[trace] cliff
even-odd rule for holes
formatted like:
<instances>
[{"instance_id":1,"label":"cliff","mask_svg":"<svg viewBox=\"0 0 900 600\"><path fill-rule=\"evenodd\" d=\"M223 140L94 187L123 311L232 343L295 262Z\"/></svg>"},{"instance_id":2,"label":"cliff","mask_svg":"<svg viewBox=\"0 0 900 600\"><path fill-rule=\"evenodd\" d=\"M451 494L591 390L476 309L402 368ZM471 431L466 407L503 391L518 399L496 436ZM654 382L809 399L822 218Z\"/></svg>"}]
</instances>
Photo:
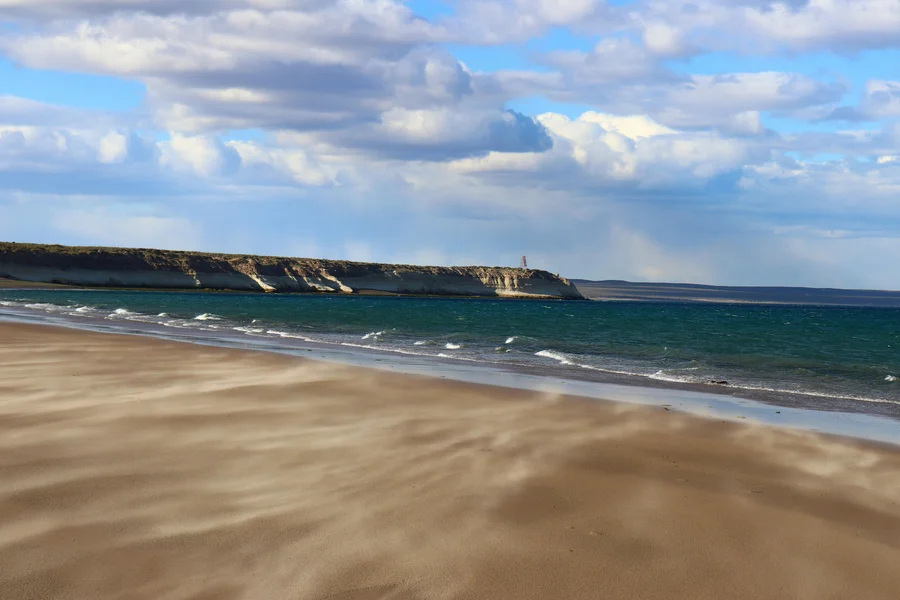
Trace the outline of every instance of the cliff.
<instances>
[{"instance_id":1,"label":"cliff","mask_svg":"<svg viewBox=\"0 0 900 600\"><path fill-rule=\"evenodd\" d=\"M363 263L345 261L139 249L22 244L0 242L0 276L28 282L41 282L96 287L198 289L279 292L375 293L533 298L583 299L577 289L566 279L541 270L494 267L436 267Z\"/></svg>"}]
</instances>

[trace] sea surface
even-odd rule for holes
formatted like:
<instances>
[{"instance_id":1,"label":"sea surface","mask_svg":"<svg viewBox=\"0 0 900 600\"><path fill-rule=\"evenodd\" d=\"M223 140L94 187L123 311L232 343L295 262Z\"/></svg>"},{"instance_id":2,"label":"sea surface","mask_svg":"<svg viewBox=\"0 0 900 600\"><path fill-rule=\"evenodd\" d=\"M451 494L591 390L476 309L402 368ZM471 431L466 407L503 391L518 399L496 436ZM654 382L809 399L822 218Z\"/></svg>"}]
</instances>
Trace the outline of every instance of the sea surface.
<instances>
[{"instance_id":1,"label":"sea surface","mask_svg":"<svg viewBox=\"0 0 900 600\"><path fill-rule=\"evenodd\" d=\"M558 377L661 387L685 387L753 399L782 406L886 416L900 419L900 308L632 302L587 302L359 296L277 295L229 293L90 290L0 290L0 312L40 314L98 329L143 327L150 334L167 331L208 340L238 338L267 345L314 343L448 361L461 361Z\"/></svg>"}]
</instances>

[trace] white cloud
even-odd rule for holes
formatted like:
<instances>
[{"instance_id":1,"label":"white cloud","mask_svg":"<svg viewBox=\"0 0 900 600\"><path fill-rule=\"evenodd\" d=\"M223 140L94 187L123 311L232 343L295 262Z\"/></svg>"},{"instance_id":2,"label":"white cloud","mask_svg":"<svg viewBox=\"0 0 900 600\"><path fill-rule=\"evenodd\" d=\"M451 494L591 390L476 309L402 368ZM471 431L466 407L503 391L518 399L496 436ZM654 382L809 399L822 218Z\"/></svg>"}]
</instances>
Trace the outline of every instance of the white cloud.
<instances>
[{"instance_id":1,"label":"white cloud","mask_svg":"<svg viewBox=\"0 0 900 600\"><path fill-rule=\"evenodd\" d=\"M876 48L895 45L900 27L900 4L895 0L811 0L796 6L786 2L776 2L762 8L747 7L738 11L739 19L735 26L747 25L762 39L766 39L797 49L811 50L824 48L833 49L843 46L853 48Z\"/></svg>"},{"instance_id":2,"label":"white cloud","mask_svg":"<svg viewBox=\"0 0 900 600\"><path fill-rule=\"evenodd\" d=\"M618 116L589 112L574 120L552 112L537 117L554 140L553 149L543 154L526 153L505 156L495 153L479 159L471 158L458 161L452 167L459 172L477 174L488 177L513 171L533 184L576 189L604 187L615 190L624 183L634 189L695 188L705 186L712 177L767 159L768 151L747 140L728 138L716 134L680 132L659 124L645 116Z\"/></svg>"},{"instance_id":3,"label":"white cloud","mask_svg":"<svg viewBox=\"0 0 900 600\"><path fill-rule=\"evenodd\" d=\"M123 134L116 132L111 132L101 138L99 145L99 161L103 163L118 163L123 161L127 158L128 152L128 138Z\"/></svg>"},{"instance_id":4,"label":"white cloud","mask_svg":"<svg viewBox=\"0 0 900 600\"><path fill-rule=\"evenodd\" d=\"M162 154L160 163L164 166L169 166L177 169L182 168L190 169L202 176L209 176L221 173L233 169L237 153L217 138L198 136L187 136L179 134L173 134L170 141L161 144Z\"/></svg>"},{"instance_id":5,"label":"white cloud","mask_svg":"<svg viewBox=\"0 0 900 600\"><path fill-rule=\"evenodd\" d=\"M729 50L755 54L764 53L774 54L783 51L852 51L892 47L897 45L897 33L900 29L900 4L895 0L787 0L783 1L761 0L693 0L687 3L658 0L646 0L632 7L630 13L636 27L648 23L665 23L671 39L690 39L698 46L713 50Z\"/></svg>"},{"instance_id":6,"label":"white cloud","mask_svg":"<svg viewBox=\"0 0 900 600\"><path fill-rule=\"evenodd\" d=\"M230 142L226 145L236 151L244 167L251 168L262 165L273 168L276 172L287 173L292 180L302 185L321 186L334 183L337 175L337 170L333 168L326 168L321 165L304 149L295 147L278 148L268 147L256 142Z\"/></svg>"},{"instance_id":7,"label":"white cloud","mask_svg":"<svg viewBox=\"0 0 900 600\"><path fill-rule=\"evenodd\" d=\"M863 110L866 115L873 118L900 117L900 81L871 80L866 83L865 96L863 102Z\"/></svg>"},{"instance_id":8,"label":"white cloud","mask_svg":"<svg viewBox=\"0 0 900 600\"><path fill-rule=\"evenodd\" d=\"M661 55L675 56L684 52L686 48L682 36L682 32L673 27L661 22L647 24L644 28L643 35L643 39L645 47L654 54Z\"/></svg>"}]
</instances>

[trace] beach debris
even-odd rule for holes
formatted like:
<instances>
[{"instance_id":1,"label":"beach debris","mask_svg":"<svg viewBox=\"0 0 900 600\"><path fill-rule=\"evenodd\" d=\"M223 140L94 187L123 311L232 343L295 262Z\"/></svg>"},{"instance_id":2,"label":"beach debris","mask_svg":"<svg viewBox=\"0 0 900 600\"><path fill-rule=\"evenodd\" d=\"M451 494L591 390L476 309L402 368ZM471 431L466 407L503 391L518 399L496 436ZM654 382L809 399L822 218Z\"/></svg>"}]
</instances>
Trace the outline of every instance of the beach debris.
<instances>
[{"instance_id":1,"label":"beach debris","mask_svg":"<svg viewBox=\"0 0 900 600\"><path fill-rule=\"evenodd\" d=\"M719 385L728 385L728 381L720 380L710 380L711 385L712 384Z\"/></svg>"}]
</instances>

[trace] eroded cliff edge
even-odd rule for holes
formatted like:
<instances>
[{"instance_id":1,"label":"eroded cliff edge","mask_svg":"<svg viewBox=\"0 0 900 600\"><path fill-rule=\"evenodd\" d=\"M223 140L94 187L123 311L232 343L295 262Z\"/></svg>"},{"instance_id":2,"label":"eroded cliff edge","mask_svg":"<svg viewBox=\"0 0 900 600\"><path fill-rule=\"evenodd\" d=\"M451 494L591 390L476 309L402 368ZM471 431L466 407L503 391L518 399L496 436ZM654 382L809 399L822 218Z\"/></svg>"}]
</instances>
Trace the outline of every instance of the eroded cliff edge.
<instances>
[{"instance_id":1,"label":"eroded cliff edge","mask_svg":"<svg viewBox=\"0 0 900 600\"><path fill-rule=\"evenodd\" d=\"M382 264L329 260L140 249L23 244L0 242L0 276L23 281L99 287L198 289L277 292L373 293L534 298L584 299L579 291L565 278L540 270L497 267L437 267Z\"/></svg>"}]
</instances>

